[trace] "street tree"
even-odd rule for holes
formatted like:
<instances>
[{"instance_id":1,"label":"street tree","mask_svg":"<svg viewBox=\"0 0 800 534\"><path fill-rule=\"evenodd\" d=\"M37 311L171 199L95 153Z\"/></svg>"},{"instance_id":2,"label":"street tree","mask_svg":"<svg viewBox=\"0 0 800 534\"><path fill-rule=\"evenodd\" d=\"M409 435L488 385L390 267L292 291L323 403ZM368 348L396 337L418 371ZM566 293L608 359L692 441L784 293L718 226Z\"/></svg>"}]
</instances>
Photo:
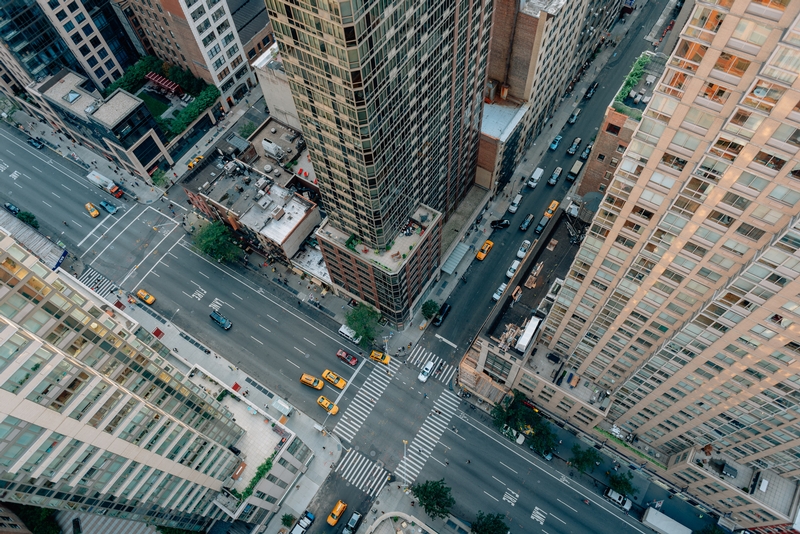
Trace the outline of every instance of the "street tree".
<instances>
[{"instance_id":1,"label":"street tree","mask_svg":"<svg viewBox=\"0 0 800 534\"><path fill-rule=\"evenodd\" d=\"M203 227L195 233L194 240L195 244L201 251L219 261L223 261L232 262L242 257L242 250L235 244L233 235L229 229L221 221L216 221Z\"/></svg>"},{"instance_id":2,"label":"street tree","mask_svg":"<svg viewBox=\"0 0 800 534\"><path fill-rule=\"evenodd\" d=\"M296 519L295 516L289 513L286 513L282 515L281 520L282 525L288 528L292 526Z\"/></svg>"},{"instance_id":3,"label":"street tree","mask_svg":"<svg viewBox=\"0 0 800 534\"><path fill-rule=\"evenodd\" d=\"M160 186L166 183L167 180L166 173L163 169L156 169L151 176L152 181L156 186Z\"/></svg>"},{"instance_id":4,"label":"street tree","mask_svg":"<svg viewBox=\"0 0 800 534\"><path fill-rule=\"evenodd\" d=\"M481 511L479 511L476 518L471 527L471 532L474 534L508 534L509 529L503 520L503 514L485 514Z\"/></svg>"},{"instance_id":5,"label":"street tree","mask_svg":"<svg viewBox=\"0 0 800 534\"><path fill-rule=\"evenodd\" d=\"M611 474L609 478L609 487L618 493L627 496L632 496L638 493L638 489L632 484L633 476L629 470L624 473L618 474L616 472Z\"/></svg>"},{"instance_id":6,"label":"street tree","mask_svg":"<svg viewBox=\"0 0 800 534\"><path fill-rule=\"evenodd\" d=\"M432 519L443 518L447 517L455 501L451 494L451 488L445 484L444 479L436 481L427 481L421 484L415 484L410 488L412 493L418 500L425 511Z\"/></svg>"},{"instance_id":7,"label":"street tree","mask_svg":"<svg viewBox=\"0 0 800 534\"><path fill-rule=\"evenodd\" d=\"M434 317L437 313L440 307L438 303L433 299L429 299L423 303L421 311L422 311L423 316L427 321Z\"/></svg>"},{"instance_id":8,"label":"street tree","mask_svg":"<svg viewBox=\"0 0 800 534\"><path fill-rule=\"evenodd\" d=\"M26 211L21 211L17 216L18 219L36 229L39 229L39 224L35 216L31 213Z\"/></svg>"},{"instance_id":9,"label":"street tree","mask_svg":"<svg viewBox=\"0 0 800 534\"><path fill-rule=\"evenodd\" d=\"M584 449L577 443L572 446L572 457L570 460L574 467L580 471L581 473L592 472L602 459L599 454L594 448L590 447Z\"/></svg>"},{"instance_id":10,"label":"street tree","mask_svg":"<svg viewBox=\"0 0 800 534\"><path fill-rule=\"evenodd\" d=\"M535 450L543 454L548 451L554 451L556 447L557 443L556 435L551 428L549 423L547 421L540 417L537 425L533 427L533 435L529 437L531 441L530 444Z\"/></svg>"},{"instance_id":11,"label":"street tree","mask_svg":"<svg viewBox=\"0 0 800 534\"><path fill-rule=\"evenodd\" d=\"M247 121L239 127L238 133L242 137L246 139L256 131L256 127L255 123L251 121Z\"/></svg>"},{"instance_id":12,"label":"street tree","mask_svg":"<svg viewBox=\"0 0 800 534\"><path fill-rule=\"evenodd\" d=\"M363 303L359 303L356 307L352 308L346 315L346 320L347 326L357 333L355 334L362 337L360 345L364 348L369 350L378 333L378 323L380 319L380 313L371 307Z\"/></svg>"},{"instance_id":13,"label":"street tree","mask_svg":"<svg viewBox=\"0 0 800 534\"><path fill-rule=\"evenodd\" d=\"M694 531L694 534L727 534L727 531L715 524L709 524L701 529Z\"/></svg>"}]
</instances>

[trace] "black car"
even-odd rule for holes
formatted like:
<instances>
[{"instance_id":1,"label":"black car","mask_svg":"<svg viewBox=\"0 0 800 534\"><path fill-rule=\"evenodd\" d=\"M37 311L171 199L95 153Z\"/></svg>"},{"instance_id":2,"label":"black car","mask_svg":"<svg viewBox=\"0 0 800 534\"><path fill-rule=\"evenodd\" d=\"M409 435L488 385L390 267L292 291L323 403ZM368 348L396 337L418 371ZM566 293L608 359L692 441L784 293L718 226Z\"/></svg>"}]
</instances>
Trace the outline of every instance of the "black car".
<instances>
[{"instance_id":1,"label":"black car","mask_svg":"<svg viewBox=\"0 0 800 534\"><path fill-rule=\"evenodd\" d=\"M19 214L21 210L13 204L6 202L4 205L5 209L15 216Z\"/></svg>"},{"instance_id":2,"label":"black car","mask_svg":"<svg viewBox=\"0 0 800 534\"><path fill-rule=\"evenodd\" d=\"M520 224L519 230L524 231L526 231L531 225L534 220L534 215L532 214L528 214L521 225Z\"/></svg>"},{"instance_id":3,"label":"black car","mask_svg":"<svg viewBox=\"0 0 800 534\"><path fill-rule=\"evenodd\" d=\"M232 322L224 316L218 312L214 310L210 314L211 319L225 330L229 330L232 326Z\"/></svg>"},{"instance_id":4,"label":"black car","mask_svg":"<svg viewBox=\"0 0 800 534\"><path fill-rule=\"evenodd\" d=\"M595 93L599 85L599 83L598 82L594 82L587 90L584 96L584 99L591 99L592 97Z\"/></svg>"},{"instance_id":5,"label":"black car","mask_svg":"<svg viewBox=\"0 0 800 534\"><path fill-rule=\"evenodd\" d=\"M354 534L358 527L363 516L358 512L354 512L351 517L346 526L342 529L342 534Z\"/></svg>"},{"instance_id":6,"label":"black car","mask_svg":"<svg viewBox=\"0 0 800 534\"><path fill-rule=\"evenodd\" d=\"M506 219L501 219L503 220L495 220L490 223L491 228L496 229L501 229L508 228L510 225L510 221Z\"/></svg>"},{"instance_id":7,"label":"black car","mask_svg":"<svg viewBox=\"0 0 800 534\"><path fill-rule=\"evenodd\" d=\"M26 142L31 146L37 149L41 149L45 146L42 142L37 139L29 137Z\"/></svg>"},{"instance_id":8,"label":"black car","mask_svg":"<svg viewBox=\"0 0 800 534\"><path fill-rule=\"evenodd\" d=\"M437 327L441 326L441 325L451 310L451 305L445 302L440 308L437 314L432 323L433 326Z\"/></svg>"}]
</instances>

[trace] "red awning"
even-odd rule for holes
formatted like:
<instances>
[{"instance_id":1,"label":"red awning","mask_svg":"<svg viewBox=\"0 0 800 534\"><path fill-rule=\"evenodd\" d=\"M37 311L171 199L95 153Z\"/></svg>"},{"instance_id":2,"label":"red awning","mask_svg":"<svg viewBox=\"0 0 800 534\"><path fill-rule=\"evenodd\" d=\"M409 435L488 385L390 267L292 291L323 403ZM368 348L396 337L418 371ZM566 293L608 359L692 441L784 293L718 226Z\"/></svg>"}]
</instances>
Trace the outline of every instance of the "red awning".
<instances>
[{"instance_id":1,"label":"red awning","mask_svg":"<svg viewBox=\"0 0 800 534\"><path fill-rule=\"evenodd\" d=\"M182 94L183 92L180 86L176 83L164 77L153 72L149 72L146 76L146 79L154 83L165 90L173 94Z\"/></svg>"}]
</instances>

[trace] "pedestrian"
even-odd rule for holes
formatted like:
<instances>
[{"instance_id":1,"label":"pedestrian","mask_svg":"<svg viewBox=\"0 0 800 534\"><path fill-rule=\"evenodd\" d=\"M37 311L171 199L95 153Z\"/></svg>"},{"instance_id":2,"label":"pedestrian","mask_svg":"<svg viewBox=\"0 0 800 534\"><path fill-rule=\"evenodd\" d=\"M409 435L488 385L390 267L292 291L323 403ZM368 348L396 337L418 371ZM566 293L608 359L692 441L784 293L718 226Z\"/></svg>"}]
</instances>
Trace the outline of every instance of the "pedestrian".
<instances>
[{"instance_id":1,"label":"pedestrian","mask_svg":"<svg viewBox=\"0 0 800 534\"><path fill-rule=\"evenodd\" d=\"M466 462L468 464L472 463L470 462L472 461L468 459Z\"/></svg>"},{"instance_id":2,"label":"pedestrian","mask_svg":"<svg viewBox=\"0 0 800 534\"><path fill-rule=\"evenodd\" d=\"M326 447L324 446L321 448L324 450L326 450Z\"/></svg>"},{"instance_id":3,"label":"pedestrian","mask_svg":"<svg viewBox=\"0 0 800 534\"><path fill-rule=\"evenodd\" d=\"M559 442L559 445L562 444L562 440L559 440L558 444Z\"/></svg>"},{"instance_id":4,"label":"pedestrian","mask_svg":"<svg viewBox=\"0 0 800 534\"><path fill-rule=\"evenodd\" d=\"M424 393L424 398L428 398L428 397L427 393Z\"/></svg>"},{"instance_id":5,"label":"pedestrian","mask_svg":"<svg viewBox=\"0 0 800 534\"><path fill-rule=\"evenodd\" d=\"M445 463L446 466L449 466L449 461L446 460Z\"/></svg>"}]
</instances>

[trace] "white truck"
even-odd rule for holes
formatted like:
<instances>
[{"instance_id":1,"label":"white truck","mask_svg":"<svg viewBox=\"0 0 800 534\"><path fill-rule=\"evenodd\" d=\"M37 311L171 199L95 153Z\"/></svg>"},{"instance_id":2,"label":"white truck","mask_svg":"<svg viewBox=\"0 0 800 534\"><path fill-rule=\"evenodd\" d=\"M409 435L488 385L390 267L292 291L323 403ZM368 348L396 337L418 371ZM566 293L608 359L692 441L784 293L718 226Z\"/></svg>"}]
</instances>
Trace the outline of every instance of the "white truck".
<instances>
[{"instance_id":1,"label":"white truck","mask_svg":"<svg viewBox=\"0 0 800 534\"><path fill-rule=\"evenodd\" d=\"M648 507L642 518L641 522L655 531L660 534L692 534L692 530L667 516L654 508Z\"/></svg>"},{"instance_id":2,"label":"white truck","mask_svg":"<svg viewBox=\"0 0 800 534\"><path fill-rule=\"evenodd\" d=\"M122 197L123 193L122 189L110 179L102 175L95 171L91 171L87 176L87 179L95 185L107 192L116 198Z\"/></svg>"},{"instance_id":3,"label":"white truck","mask_svg":"<svg viewBox=\"0 0 800 534\"><path fill-rule=\"evenodd\" d=\"M623 495L620 494L610 488L607 488L604 493L604 497L623 509L623 510L628 511L632 508L632 502Z\"/></svg>"},{"instance_id":4,"label":"white truck","mask_svg":"<svg viewBox=\"0 0 800 534\"><path fill-rule=\"evenodd\" d=\"M262 142L262 147L267 155L273 158L279 162L281 162L284 156L284 153L280 146L268 140L264 139Z\"/></svg>"}]
</instances>

